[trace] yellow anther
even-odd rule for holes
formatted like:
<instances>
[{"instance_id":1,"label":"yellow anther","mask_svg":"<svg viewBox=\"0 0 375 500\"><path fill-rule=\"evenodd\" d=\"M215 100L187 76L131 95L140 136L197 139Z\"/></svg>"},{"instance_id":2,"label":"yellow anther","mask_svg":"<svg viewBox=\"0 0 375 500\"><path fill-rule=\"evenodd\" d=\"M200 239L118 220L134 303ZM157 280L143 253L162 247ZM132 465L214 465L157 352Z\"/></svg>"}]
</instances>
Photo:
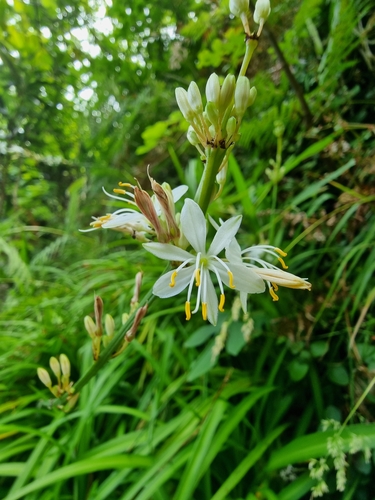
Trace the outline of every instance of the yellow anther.
<instances>
[{"instance_id":1,"label":"yellow anther","mask_svg":"<svg viewBox=\"0 0 375 500\"><path fill-rule=\"evenodd\" d=\"M200 270L198 269L196 269L195 272L196 286L199 287L201 283L200 276Z\"/></svg>"},{"instance_id":2,"label":"yellow anther","mask_svg":"<svg viewBox=\"0 0 375 500\"><path fill-rule=\"evenodd\" d=\"M278 290L278 285L277 284L272 282L271 284L273 288L277 293Z\"/></svg>"},{"instance_id":3,"label":"yellow anther","mask_svg":"<svg viewBox=\"0 0 375 500\"><path fill-rule=\"evenodd\" d=\"M276 294L273 288L271 287L270 286L269 291L273 299L273 301L278 301L279 299L279 298Z\"/></svg>"},{"instance_id":4,"label":"yellow anther","mask_svg":"<svg viewBox=\"0 0 375 500\"><path fill-rule=\"evenodd\" d=\"M283 268L284 269L288 269L288 267L285 263L283 259L280 257L278 257L278 259L281 264Z\"/></svg>"},{"instance_id":5,"label":"yellow anther","mask_svg":"<svg viewBox=\"0 0 375 500\"><path fill-rule=\"evenodd\" d=\"M175 280L177 276L177 271L174 271L171 276L171 281L169 285L169 286L173 288L175 285Z\"/></svg>"},{"instance_id":6,"label":"yellow anther","mask_svg":"<svg viewBox=\"0 0 375 500\"><path fill-rule=\"evenodd\" d=\"M207 321L207 303L203 303L202 301L202 314L203 320Z\"/></svg>"},{"instance_id":7,"label":"yellow anther","mask_svg":"<svg viewBox=\"0 0 375 500\"><path fill-rule=\"evenodd\" d=\"M120 194L125 195L126 193L127 192L123 189L119 189L115 188L114 190L113 188L113 192L117 194Z\"/></svg>"},{"instance_id":8,"label":"yellow anther","mask_svg":"<svg viewBox=\"0 0 375 500\"><path fill-rule=\"evenodd\" d=\"M185 305L185 309L186 319L187 321L191 319L191 313L190 306L190 302L186 302Z\"/></svg>"},{"instance_id":9,"label":"yellow anther","mask_svg":"<svg viewBox=\"0 0 375 500\"><path fill-rule=\"evenodd\" d=\"M233 273L230 271L228 271L229 281L229 287L233 289L235 288L235 285L233 283Z\"/></svg>"},{"instance_id":10,"label":"yellow anther","mask_svg":"<svg viewBox=\"0 0 375 500\"><path fill-rule=\"evenodd\" d=\"M286 257L287 255L287 253L278 248L274 247L274 249L277 253L283 257Z\"/></svg>"},{"instance_id":11,"label":"yellow anther","mask_svg":"<svg viewBox=\"0 0 375 500\"><path fill-rule=\"evenodd\" d=\"M218 308L220 312L224 312L225 295L223 294L220 295L220 300Z\"/></svg>"},{"instance_id":12,"label":"yellow anther","mask_svg":"<svg viewBox=\"0 0 375 500\"><path fill-rule=\"evenodd\" d=\"M121 187L128 187L133 188L133 186L129 183L120 182L117 184Z\"/></svg>"}]
</instances>

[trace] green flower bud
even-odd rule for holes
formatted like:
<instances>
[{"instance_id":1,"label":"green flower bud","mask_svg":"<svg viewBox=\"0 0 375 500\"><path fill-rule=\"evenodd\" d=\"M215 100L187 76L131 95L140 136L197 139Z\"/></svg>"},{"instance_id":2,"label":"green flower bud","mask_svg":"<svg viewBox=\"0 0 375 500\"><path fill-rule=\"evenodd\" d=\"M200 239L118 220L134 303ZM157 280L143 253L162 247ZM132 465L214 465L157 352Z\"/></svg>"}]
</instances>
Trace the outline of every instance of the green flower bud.
<instances>
[{"instance_id":1,"label":"green flower bud","mask_svg":"<svg viewBox=\"0 0 375 500\"><path fill-rule=\"evenodd\" d=\"M91 338L94 338L96 334L96 330L97 330L95 323L91 317L89 316L85 316L84 321L85 328Z\"/></svg>"},{"instance_id":2,"label":"green flower bud","mask_svg":"<svg viewBox=\"0 0 375 500\"><path fill-rule=\"evenodd\" d=\"M220 91L219 108L221 114L224 114L228 106L231 104L235 90L236 83L234 75L227 75L224 81Z\"/></svg>"},{"instance_id":3,"label":"green flower bud","mask_svg":"<svg viewBox=\"0 0 375 500\"><path fill-rule=\"evenodd\" d=\"M201 114L203 110L202 100L200 92L196 82L192 81L189 86L187 93L188 101L193 111L198 114Z\"/></svg>"},{"instance_id":4,"label":"green flower bud","mask_svg":"<svg viewBox=\"0 0 375 500\"><path fill-rule=\"evenodd\" d=\"M192 126L189 126L189 128L187 132L187 138L190 143L194 146L200 145L199 144L200 142L196 133Z\"/></svg>"},{"instance_id":5,"label":"green flower bud","mask_svg":"<svg viewBox=\"0 0 375 500\"><path fill-rule=\"evenodd\" d=\"M57 359L58 358L52 357L50 359L50 366L57 379L59 379L61 374L60 365Z\"/></svg>"},{"instance_id":6,"label":"green flower bud","mask_svg":"<svg viewBox=\"0 0 375 500\"><path fill-rule=\"evenodd\" d=\"M113 318L110 314L106 314L105 319L105 329L108 336L109 337L113 337L113 336L115 329L115 323Z\"/></svg>"},{"instance_id":7,"label":"green flower bud","mask_svg":"<svg viewBox=\"0 0 375 500\"><path fill-rule=\"evenodd\" d=\"M182 88L178 87L175 91L176 100L179 107L185 119L190 122L194 119L195 115L195 114L189 103L188 96L187 92Z\"/></svg>"},{"instance_id":8,"label":"green flower bud","mask_svg":"<svg viewBox=\"0 0 375 500\"><path fill-rule=\"evenodd\" d=\"M254 18L255 23L259 24L259 25L263 26L263 25L267 19L271 11L270 2L269 0L257 0L255 7L253 18Z\"/></svg>"},{"instance_id":9,"label":"green flower bud","mask_svg":"<svg viewBox=\"0 0 375 500\"><path fill-rule=\"evenodd\" d=\"M218 124L218 110L214 103L210 101L206 103L206 106L205 111L208 118L212 125L214 125L215 129L217 128Z\"/></svg>"},{"instance_id":10,"label":"green flower bud","mask_svg":"<svg viewBox=\"0 0 375 500\"><path fill-rule=\"evenodd\" d=\"M220 95L220 84L218 75L214 73L212 74L211 74L207 82L206 87L206 95L207 101L211 101L211 102L215 103L216 107L220 106L219 105Z\"/></svg>"},{"instance_id":11,"label":"green flower bud","mask_svg":"<svg viewBox=\"0 0 375 500\"><path fill-rule=\"evenodd\" d=\"M69 377L70 375L70 362L68 358L65 354L61 354L60 356L60 360L61 370L63 374L65 377Z\"/></svg>"},{"instance_id":12,"label":"green flower bud","mask_svg":"<svg viewBox=\"0 0 375 500\"><path fill-rule=\"evenodd\" d=\"M236 113L241 117L243 116L248 106L249 99L250 95L250 82L248 78L244 76L239 76L237 82L235 92L235 103Z\"/></svg>"},{"instance_id":13,"label":"green flower bud","mask_svg":"<svg viewBox=\"0 0 375 500\"><path fill-rule=\"evenodd\" d=\"M232 139L237 127L237 122L235 117L233 116L228 119L226 127L227 137L228 139Z\"/></svg>"},{"instance_id":14,"label":"green flower bud","mask_svg":"<svg viewBox=\"0 0 375 500\"><path fill-rule=\"evenodd\" d=\"M51 388L52 384L52 382L50 376L47 371L43 368L39 368L41 367L37 368L37 373L38 377L40 380L46 387Z\"/></svg>"},{"instance_id":15,"label":"green flower bud","mask_svg":"<svg viewBox=\"0 0 375 500\"><path fill-rule=\"evenodd\" d=\"M255 87L251 87L249 97L248 103L248 107L252 105L253 104L255 100L257 95L257 91Z\"/></svg>"},{"instance_id":16,"label":"green flower bud","mask_svg":"<svg viewBox=\"0 0 375 500\"><path fill-rule=\"evenodd\" d=\"M229 3L229 7L230 11L234 16L239 17L243 14L247 15L249 11L249 4L248 0L230 0Z\"/></svg>"}]
</instances>

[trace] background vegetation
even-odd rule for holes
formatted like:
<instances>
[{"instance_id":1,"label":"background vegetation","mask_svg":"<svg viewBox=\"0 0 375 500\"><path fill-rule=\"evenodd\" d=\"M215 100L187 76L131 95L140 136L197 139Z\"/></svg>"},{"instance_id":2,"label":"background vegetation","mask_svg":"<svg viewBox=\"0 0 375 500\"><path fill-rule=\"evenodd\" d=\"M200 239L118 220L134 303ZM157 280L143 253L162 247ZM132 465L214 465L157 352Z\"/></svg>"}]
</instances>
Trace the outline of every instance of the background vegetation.
<instances>
[{"instance_id":1,"label":"background vegetation","mask_svg":"<svg viewBox=\"0 0 375 500\"><path fill-rule=\"evenodd\" d=\"M202 165L184 136L187 128L174 100L174 88L195 80L202 89L210 73L237 73L243 53L243 34L239 21L230 18L227 2L187 0L182 2L134 0L127 6L114 0L0 0L0 210L1 214L0 263L0 399L0 497L8 500L93 499L308 499L315 481L308 476L307 461L327 455L327 438L333 431L319 432L322 418L344 422L374 376L375 220L374 54L375 20L371 0L272 0L272 12L248 74L259 95L244 123L241 141L229 166L229 178L222 198L211 207L215 218L242 212L246 229L238 237L244 245L269 242L288 251L289 271L311 280L312 292L280 290L280 302L273 302L267 294L250 298L250 341L244 342L241 321L231 320L226 346L217 358L212 358L212 347L222 327L203 326L199 316L185 323L182 298L154 302L136 338L124 355L111 362L83 389L75 409L67 415L50 404L49 395L36 376L37 366L47 367L49 358L65 352L72 363L72 380L77 380L92 364L89 339L83 325L84 316L92 313L93 295L99 294L118 325L129 306L136 271L144 272L143 294L147 292L164 267L132 240L107 231L79 233L78 229L88 227L92 215L100 215L118 206L101 192L136 177L147 189L146 165L159 182L186 183L194 194ZM348 482L345 492L337 492L331 461L327 479L331 498L374 499L373 462L354 450L348 457ZM366 446L375 447L374 394L370 390L342 433L343 447L348 451L351 432L362 435ZM222 319L232 318L229 308Z\"/></svg>"}]
</instances>

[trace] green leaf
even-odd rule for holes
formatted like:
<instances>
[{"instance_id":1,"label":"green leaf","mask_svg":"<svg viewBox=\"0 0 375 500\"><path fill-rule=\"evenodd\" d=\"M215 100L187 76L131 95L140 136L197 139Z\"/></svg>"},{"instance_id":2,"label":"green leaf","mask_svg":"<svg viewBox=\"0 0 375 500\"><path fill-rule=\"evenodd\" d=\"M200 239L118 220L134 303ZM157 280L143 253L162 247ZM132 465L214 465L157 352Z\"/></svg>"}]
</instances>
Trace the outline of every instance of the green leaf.
<instances>
[{"instance_id":1,"label":"green leaf","mask_svg":"<svg viewBox=\"0 0 375 500\"><path fill-rule=\"evenodd\" d=\"M237 356L246 343L244 336L242 330L241 332L242 323L238 322L233 322L235 323L231 323L228 329L228 337L226 343L226 350L230 355Z\"/></svg>"},{"instance_id":2,"label":"green leaf","mask_svg":"<svg viewBox=\"0 0 375 500\"><path fill-rule=\"evenodd\" d=\"M309 364L299 359L294 359L288 366L289 375L293 381L297 381L301 380L305 377L307 373L309 368Z\"/></svg>"},{"instance_id":3,"label":"green leaf","mask_svg":"<svg viewBox=\"0 0 375 500\"><path fill-rule=\"evenodd\" d=\"M218 327L211 325L206 325L199 328L185 341L183 345L188 348L195 347L201 345L207 341L214 333L218 332Z\"/></svg>"},{"instance_id":4,"label":"green leaf","mask_svg":"<svg viewBox=\"0 0 375 500\"><path fill-rule=\"evenodd\" d=\"M191 365L189 370L187 379L189 382L205 374L216 364L217 360L217 356L213 357L212 353L212 349L214 345L214 341L211 341L204 350Z\"/></svg>"},{"instance_id":5,"label":"green leaf","mask_svg":"<svg viewBox=\"0 0 375 500\"><path fill-rule=\"evenodd\" d=\"M311 343L310 347L311 355L314 357L321 357L325 355L328 351L329 345L329 343L324 341L317 341L312 343Z\"/></svg>"},{"instance_id":6,"label":"green leaf","mask_svg":"<svg viewBox=\"0 0 375 500\"><path fill-rule=\"evenodd\" d=\"M343 365L337 365L335 366L330 366L328 369L328 375L331 381L336 384L339 385L345 386L349 384L349 377L348 373L346 369Z\"/></svg>"}]
</instances>

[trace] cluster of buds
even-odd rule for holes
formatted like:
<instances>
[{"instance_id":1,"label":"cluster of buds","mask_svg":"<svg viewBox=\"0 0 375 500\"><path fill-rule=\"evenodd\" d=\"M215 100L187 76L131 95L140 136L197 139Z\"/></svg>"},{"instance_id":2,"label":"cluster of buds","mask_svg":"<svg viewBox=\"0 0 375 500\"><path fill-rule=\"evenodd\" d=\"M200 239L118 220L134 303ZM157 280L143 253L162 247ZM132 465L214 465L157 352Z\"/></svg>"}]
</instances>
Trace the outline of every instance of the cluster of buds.
<instances>
[{"instance_id":1,"label":"cluster of buds","mask_svg":"<svg viewBox=\"0 0 375 500\"><path fill-rule=\"evenodd\" d=\"M129 235L142 242L145 242L156 239L160 242L166 243L171 242L178 242L180 235L178 215L175 211L175 204L183 195L188 190L187 186L181 186L172 190L168 183L160 184L149 176L150 183L154 194L151 196L138 185L120 182L119 187L114 189L114 195L108 193L103 189L108 196L114 199L122 201L134 208L123 208L111 213L98 217L93 217L94 221L90 224L93 228L86 230L82 232L90 231L101 228L117 230Z\"/></svg>"},{"instance_id":2,"label":"cluster of buds","mask_svg":"<svg viewBox=\"0 0 375 500\"><path fill-rule=\"evenodd\" d=\"M230 10L233 15L240 18L244 28L247 37L254 37L259 38L262 32L264 24L268 17L271 11L270 2L269 0L257 0L255 7L253 18L255 23L259 25L256 35L255 34L251 34L249 24L250 13L248 0L230 0L229 5Z\"/></svg>"},{"instance_id":3,"label":"cluster of buds","mask_svg":"<svg viewBox=\"0 0 375 500\"><path fill-rule=\"evenodd\" d=\"M67 394L68 404L66 408L69 409L73 407L79 395L74 393L73 382L70 381L70 362L68 358L65 354L60 354L59 360L55 357L50 357L50 367L57 380L57 384L53 385L51 378L47 370L41 367L37 368L37 375L40 380L50 391L56 398L59 398L65 394Z\"/></svg>"},{"instance_id":4,"label":"cluster of buds","mask_svg":"<svg viewBox=\"0 0 375 500\"><path fill-rule=\"evenodd\" d=\"M93 357L96 362L99 357L102 345L105 349L113 339L115 332L115 322L113 318L110 314L106 314L104 320L104 327L105 335L103 335L103 300L97 295L94 300L94 310L95 322L89 315L84 318L85 328L92 340L92 345ZM134 338L138 328L147 311L147 305L139 308L139 296L142 279L142 272L136 274L134 294L130 303L130 312L122 314L122 326L126 323L131 314L135 313L135 317L130 329L126 332L122 341L118 348L111 356L115 357L123 352Z\"/></svg>"}]
</instances>

